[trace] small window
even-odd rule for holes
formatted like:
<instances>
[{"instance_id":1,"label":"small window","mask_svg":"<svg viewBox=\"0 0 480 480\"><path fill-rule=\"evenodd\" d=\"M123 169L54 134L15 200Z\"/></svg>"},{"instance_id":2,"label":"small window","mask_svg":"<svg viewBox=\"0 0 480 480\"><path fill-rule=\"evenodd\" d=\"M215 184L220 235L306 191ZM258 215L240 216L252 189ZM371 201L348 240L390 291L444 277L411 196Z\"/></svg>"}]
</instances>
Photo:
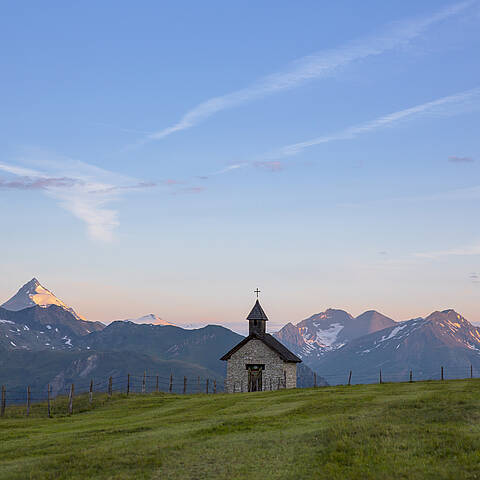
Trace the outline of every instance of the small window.
<instances>
[{"instance_id":1,"label":"small window","mask_svg":"<svg viewBox=\"0 0 480 480\"><path fill-rule=\"evenodd\" d=\"M257 320L254 320L254 326L257 326Z\"/></svg>"}]
</instances>

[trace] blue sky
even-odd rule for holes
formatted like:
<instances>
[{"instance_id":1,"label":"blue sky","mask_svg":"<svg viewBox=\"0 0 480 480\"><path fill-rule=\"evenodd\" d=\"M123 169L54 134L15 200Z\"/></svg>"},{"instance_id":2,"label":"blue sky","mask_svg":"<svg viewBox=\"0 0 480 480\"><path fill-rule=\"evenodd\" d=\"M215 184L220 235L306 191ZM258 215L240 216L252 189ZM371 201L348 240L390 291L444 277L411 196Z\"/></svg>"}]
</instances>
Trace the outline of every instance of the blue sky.
<instances>
[{"instance_id":1,"label":"blue sky","mask_svg":"<svg viewBox=\"0 0 480 480\"><path fill-rule=\"evenodd\" d=\"M479 137L480 103L480 1L372 1L360 2L140 2L3 2L0 23L1 74L0 79L0 197L2 270L0 296L5 299L33 276L89 319L107 321L153 312L172 322L216 322L238 329L253 300L253 290L258 286L273 329L329 307L344 308L355 314L374 307L398 321L452 306L474 322L480 322L480 228L478 222L480 156Z\"/></svg>"}]
</instances>

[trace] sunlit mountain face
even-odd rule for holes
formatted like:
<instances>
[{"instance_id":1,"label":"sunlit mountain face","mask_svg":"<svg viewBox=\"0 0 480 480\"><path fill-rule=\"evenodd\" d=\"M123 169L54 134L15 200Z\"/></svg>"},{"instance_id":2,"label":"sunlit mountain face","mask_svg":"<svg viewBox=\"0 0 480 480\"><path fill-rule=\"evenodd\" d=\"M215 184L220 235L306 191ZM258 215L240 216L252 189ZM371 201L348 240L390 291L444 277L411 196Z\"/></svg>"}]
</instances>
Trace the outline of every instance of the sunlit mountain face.
<instances>
[{"instance_id":1,"label":"sunlit mountain face","mask_svg":"<svg viewBox=\"0 0 480 480\"><path fill-rule=\"evenodd\" d=\"M74 317L80 320L85 320L85 318L75 312L75 310L56 297L51 291L41 285L35 277L19 289L18 292L1 306L7 310L16 311L22 310L26 308L34 306L47 307L51 305L56 305L71 313Z\"/></svg>"},{"instance_id":2,"label":"sunlit mountain face","mask_svg":"<svg viewBox=\"0 0 480 480\"><path fill-rule=\"evenodd\" d=\"M152 313L136 318L132 318L124 320L124 321L138 324L161 325L168 325L172 326L176 325L163 319L157 315Z\"/></svg>"}]
</instances>

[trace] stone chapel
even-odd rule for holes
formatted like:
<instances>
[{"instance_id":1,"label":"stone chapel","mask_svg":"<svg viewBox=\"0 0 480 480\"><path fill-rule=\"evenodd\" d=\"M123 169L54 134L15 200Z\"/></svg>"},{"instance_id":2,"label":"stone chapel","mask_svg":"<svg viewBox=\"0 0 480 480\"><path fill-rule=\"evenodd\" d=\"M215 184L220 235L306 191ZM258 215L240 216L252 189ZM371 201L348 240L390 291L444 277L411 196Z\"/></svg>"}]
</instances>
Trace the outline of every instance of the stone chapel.
<instances>
[{"instance_id":1,"label":"stone chapel","mask_svg":"<svg viewBox=\"0 0 480 480\"><path fill-rule=\"evenodd\" d=\"M301 360L270 334L266 333L266 323L268 319L257 298L256 303L247 318L249 322L249 335L230 350L221 359L227 362L226 393L274 390L285 388L296 388L297 365Z\"/></svg>"}]
</instances>

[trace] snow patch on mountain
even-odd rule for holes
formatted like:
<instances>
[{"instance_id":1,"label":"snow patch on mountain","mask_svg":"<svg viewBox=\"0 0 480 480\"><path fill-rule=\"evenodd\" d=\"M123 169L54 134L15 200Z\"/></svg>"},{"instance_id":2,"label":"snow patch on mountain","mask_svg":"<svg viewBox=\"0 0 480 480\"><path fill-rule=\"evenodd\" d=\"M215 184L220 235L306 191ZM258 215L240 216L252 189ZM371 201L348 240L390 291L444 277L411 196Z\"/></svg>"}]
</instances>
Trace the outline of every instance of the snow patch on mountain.
<instances>
[{"instance_id":1,"label":"snow patch on mountain","mask_svg":"<svg viewBox=\"0 0 480 480\"><path fill-rule=\"evenodd\" d=\"M14 324L14 322L8 320L4 320L0 319L0 323L9 324Z\"/></svg>"},{"instance_id":2,"label":"snow patch on mountain","mask_svg":"<svg viewBox=\"0 0 480 480\"><path fill-rule=\"evenodd\" d=\"M335 345L339 333L344 327L344 325L337 323L332 323L328 328L324 329L320 329L316 330L313 334L308 333L308 327L303 327L301 332L306 343L314 348L314 345L326 348L330 348ZM318 328L318 324L312 323Z\"/></svg>"},{"instance_id":3,"label":"snow patch on mountain","mask_svg":"<svg viewBox=\"0 0 480 480\"><path fill-rule=\"evenodd\" d=\"M71 313L77 320L86 320L82 316L78 315L74 310L59 299L50 291L41 285L37 279L33 277L33 279L21 287L16 294L1 306L7 310L13 311L17 311L37 305L43 308L47 308L51 305L56 305Z\"/></svg>"},{"instance_id":4,"label":"snow patch on mountain","mask_svg":"<svg viewBox=\"0 0 480 480\"><path fill-rule=\"evenodd\" d=\"M382 337L378 342L381 342L389 340L396 336L400 331L409 326L408 324L404 324L399 326L393 328L393 329L387 337L383 336Z\"/></svg>"},{"instance_id":5,"label":"snow patch on mountain","mask_svg":"<svg viewBox=\"0 0 480 480\"><path fill-rule=\"evenodd\" d=\"M175 326L174 324L163 319L157 315L156 315L152 313L138 318L130 319L123 320L123 321L130 322L137 324L149 324L154 325L165 326L169 325L171 326Z\"/></svg>"}]
</instances>

